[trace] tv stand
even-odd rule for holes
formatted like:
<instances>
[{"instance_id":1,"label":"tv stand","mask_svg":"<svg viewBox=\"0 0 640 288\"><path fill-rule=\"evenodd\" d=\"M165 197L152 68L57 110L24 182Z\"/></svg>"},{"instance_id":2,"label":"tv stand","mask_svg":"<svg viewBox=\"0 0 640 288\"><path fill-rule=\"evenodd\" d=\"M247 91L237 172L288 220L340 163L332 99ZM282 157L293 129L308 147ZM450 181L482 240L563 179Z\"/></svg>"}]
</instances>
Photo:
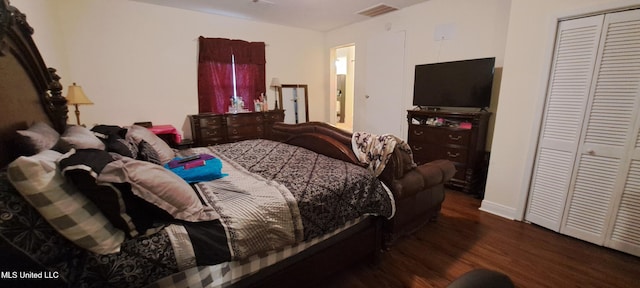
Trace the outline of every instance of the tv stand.
<instances>
[{"instance_id":1,"label":"tv stand","mask_svg":"<svg viewBox=\"0 0 640 288\"><path fill-rule=\"evenodd\" d=\"M424 111L439 111L442 109L439 107L423 106L417 106L417 109L415 110Z\"/></svg>"},{"instance_id":2,"label":"tv stand","mask_svg":"<svg viewBox=\"0 0 640 288\"><path fill-rule=\"evenodd\" d=\"M485 146L488 123L491 113L486 111L462 112L450 111L408 110L408 142L413 152L414 160L418 165L439 159L448 159L455 163L457 171L453 178L447 183L449 187L482 197L487 166Z\"/></svg>"}]
</instances>

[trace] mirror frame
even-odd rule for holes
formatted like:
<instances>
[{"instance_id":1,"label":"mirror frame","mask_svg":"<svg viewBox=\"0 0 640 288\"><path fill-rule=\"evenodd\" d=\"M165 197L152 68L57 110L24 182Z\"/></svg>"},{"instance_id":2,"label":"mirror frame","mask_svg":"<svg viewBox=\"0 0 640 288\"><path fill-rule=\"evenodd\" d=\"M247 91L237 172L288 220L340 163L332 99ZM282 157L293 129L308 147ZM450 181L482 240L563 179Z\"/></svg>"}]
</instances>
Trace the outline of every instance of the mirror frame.
<instances>
[{"instance_id":1,"label":"mirror frame","mask_svg":"<svg viewBox=\"0 0 640 288\"><path fill-rule=\"evenodd\" d=\"M282 110L284 106L283 105L283 96L282 98L283 93L282 92L283 88L288 89L293 89L302 88L304 91L304 97L305 105L304 109L305 113L305 118L306 118L304 122L309 122L309 113L308 92L308 85L306 84L282 84L281 87L278 87L278 94L279 100L278 109ZM302 123L302 120L298 122Z\"/></svg>"}]
</instances>

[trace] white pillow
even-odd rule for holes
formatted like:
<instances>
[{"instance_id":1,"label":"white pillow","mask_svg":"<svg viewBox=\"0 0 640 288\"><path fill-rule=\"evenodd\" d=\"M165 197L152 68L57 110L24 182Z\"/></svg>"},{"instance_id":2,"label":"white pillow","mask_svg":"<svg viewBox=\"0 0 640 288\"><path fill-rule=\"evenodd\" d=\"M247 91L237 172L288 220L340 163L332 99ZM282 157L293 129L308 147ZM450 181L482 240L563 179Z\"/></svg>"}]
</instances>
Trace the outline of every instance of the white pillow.
<instances>
[{"instance_id":1,"label":"white pillow","mask_svg":"<svg viewBox=\"0 0 640 288\"><path fill-rule=\"evenodd\" d=\"M68 126L67 128L60 138L63 142L72 148L79 149L94 149L105 150L105 144L91 131L85 127L79 126L73 125L75 126Z\"/></svg>"},{"instance_id":2,"label":"white pillow","mask_svg":"<svg viewBox=\"0 0 640 288\"><path fill-rule=\"evenodd\" d=\"M60 134L55 130L47 124L43 122L37 122L32 125L26 130L20 130L16 132L24 138L24 144L29 146L34 153L38 153L53 148L59 140Z\"/></svg>"}]
</instances>

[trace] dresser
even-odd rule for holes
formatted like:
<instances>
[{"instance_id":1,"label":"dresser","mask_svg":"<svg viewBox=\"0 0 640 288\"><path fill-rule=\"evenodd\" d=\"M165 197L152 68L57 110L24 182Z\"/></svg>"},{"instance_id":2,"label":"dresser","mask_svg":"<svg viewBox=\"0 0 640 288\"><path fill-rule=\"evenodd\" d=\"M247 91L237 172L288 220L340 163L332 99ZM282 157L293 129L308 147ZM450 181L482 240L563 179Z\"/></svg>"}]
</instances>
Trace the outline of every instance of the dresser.
<instances>
[{"instance_id":1,"label":"dresser","mask_svg":"<svg viewBox=\"0 0 640 288\"><path fill-rule=\"evenodd\" d=\"M485 147L487 129L490 112L463 112L441 111L408 110L408 143L412 149L414 156L414 160L418 165L439 159L447 159L455 163L457 172L447 185L453 188L481 196L483 192L487 166Z\"/></svg>"},{"instance_id":2,"label":"dresser","mask_svg":"<svg viewBox=\"0 0 640 288\"><path fill-rule=\"evenodd\" d=\"M220 114L205 113L193 115L189 115L193 139L195 146L206 146L257 138L271 139L273 122L284 122L284 110L273 110L264 112L255 112Z\"/></svg>"}]
</instances>

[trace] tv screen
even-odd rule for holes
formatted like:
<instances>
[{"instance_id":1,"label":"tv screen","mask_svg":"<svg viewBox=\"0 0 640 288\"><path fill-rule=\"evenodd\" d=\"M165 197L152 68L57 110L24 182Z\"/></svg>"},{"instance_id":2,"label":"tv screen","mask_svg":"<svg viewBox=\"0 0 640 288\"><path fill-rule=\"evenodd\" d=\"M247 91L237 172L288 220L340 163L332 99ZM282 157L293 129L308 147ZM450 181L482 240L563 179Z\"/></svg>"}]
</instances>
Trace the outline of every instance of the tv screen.
<instances>
[{"instance_id":1,"label":"tv screen","mask_svg":"<svg viewBox=\"0 0 640 288\"><path fill-rule=\"evenodd\" d=\"M483 58L439 63L416 65L415 70L414 90L413 105L419 106L436 107L470 107L485 108L490 106L492 85L494 72L495 58Z\"/></svg>"}]
</instances>

